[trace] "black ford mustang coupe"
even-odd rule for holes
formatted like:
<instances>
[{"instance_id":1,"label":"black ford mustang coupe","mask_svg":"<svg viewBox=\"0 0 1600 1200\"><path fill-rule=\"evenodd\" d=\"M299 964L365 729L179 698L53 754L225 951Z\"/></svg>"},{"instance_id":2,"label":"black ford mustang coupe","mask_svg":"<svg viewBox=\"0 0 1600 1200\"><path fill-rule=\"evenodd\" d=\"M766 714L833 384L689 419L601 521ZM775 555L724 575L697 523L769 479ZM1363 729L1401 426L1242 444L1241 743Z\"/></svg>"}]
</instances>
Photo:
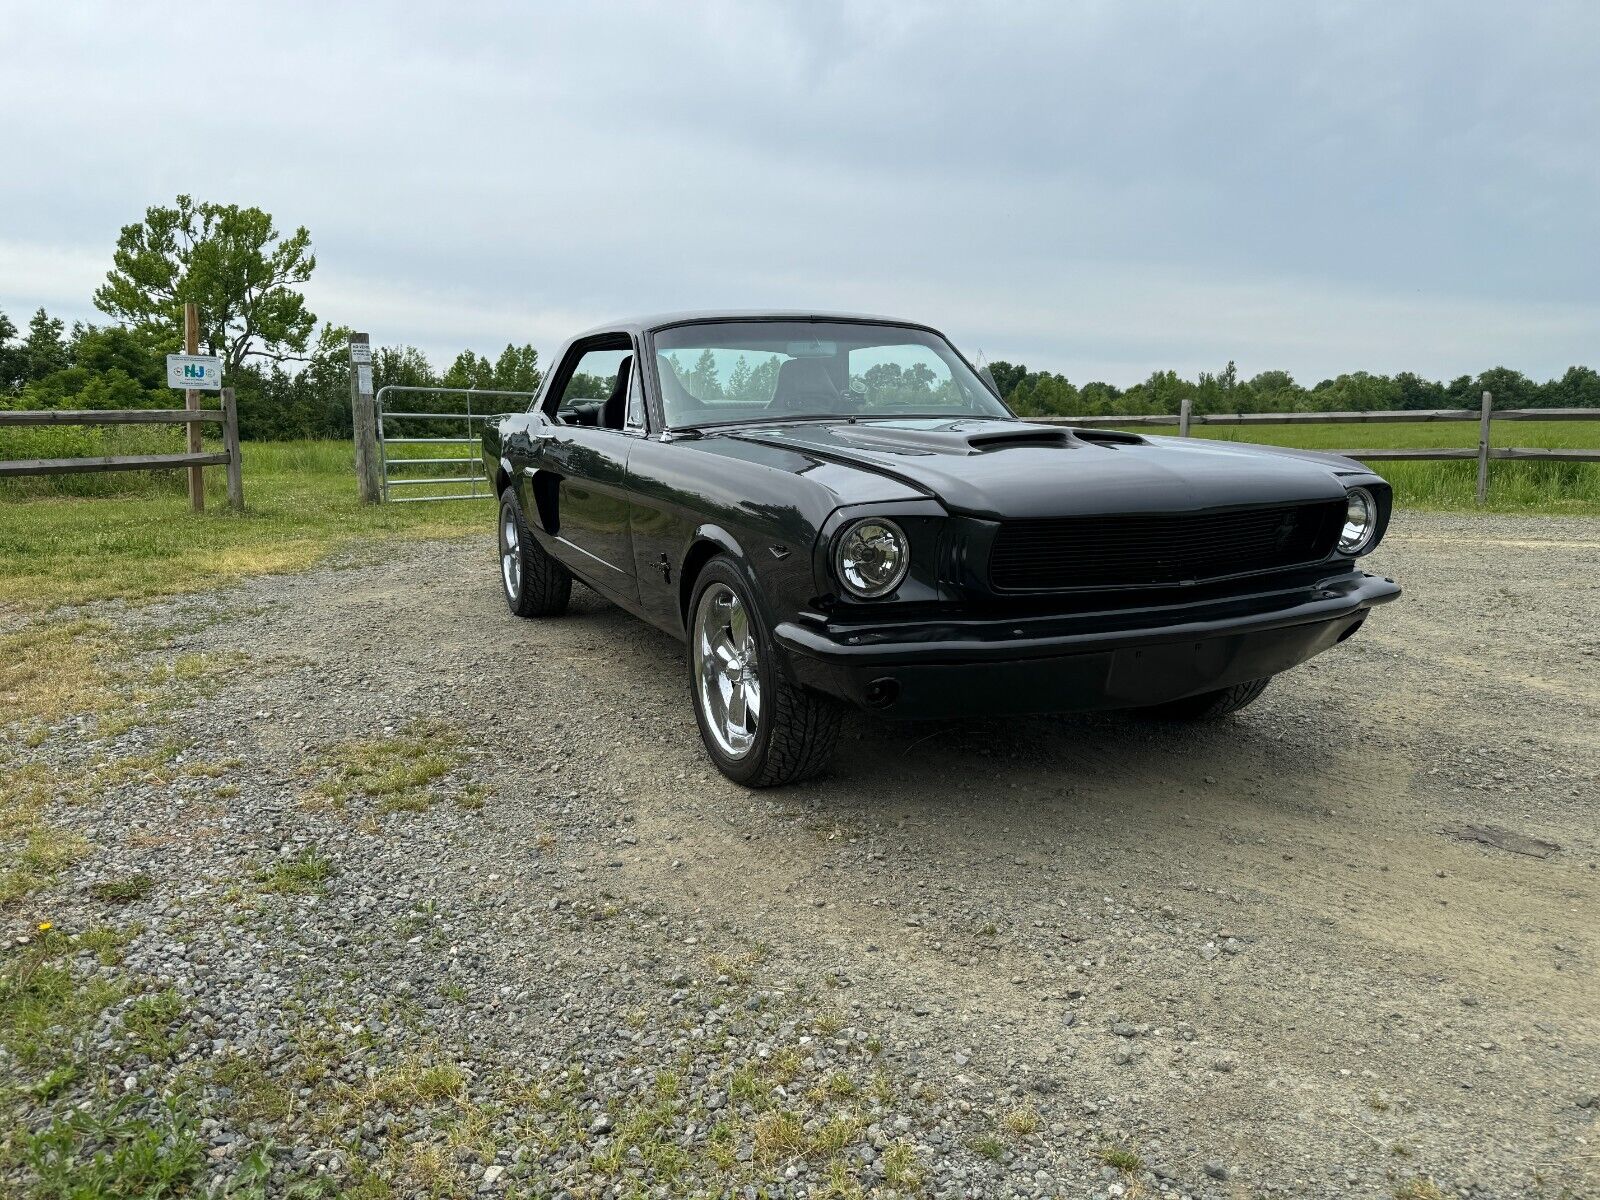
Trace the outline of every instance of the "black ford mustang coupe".
<instances>
[{"instance_id":1,"label":"black ford mustang coupe","mask_svg":"<svg viewBox=\"0 0 1600 1200\"><path fill-rule=\"evenodd\" d=\"M1395 599L1400 588L1357 565L1382 537L1391 511L1391 488L1355 460L1315 452L1032 424L1018 419L944 336L925 326L880 318L786 313L696 313L623 321L578 336L563 349L531 409L486 424L484 464L500 495L499 541L502 584L512 612L530 618L563 613L574 579L687 643L691 697L707 752L724 775L754 787L798 781L827 766L844 701L892 718L1131 708L1167 721L1215 718L1251 703L1273 677L1353 635L1373 606Z\"/></svg>"}]
</instances>

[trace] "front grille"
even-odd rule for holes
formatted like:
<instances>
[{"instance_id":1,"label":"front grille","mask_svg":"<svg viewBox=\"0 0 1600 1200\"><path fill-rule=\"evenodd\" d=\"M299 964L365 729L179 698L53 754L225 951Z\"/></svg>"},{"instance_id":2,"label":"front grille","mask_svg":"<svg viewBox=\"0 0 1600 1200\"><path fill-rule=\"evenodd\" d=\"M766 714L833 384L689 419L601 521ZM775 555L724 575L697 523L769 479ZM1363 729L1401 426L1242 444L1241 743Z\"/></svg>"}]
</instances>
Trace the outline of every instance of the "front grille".
<instances>
[{"instance_id":1,"label":"front grille","mask_svg":"<svg viewBox=\"0 0 1600 1200\"><path fill-rule=\"evenodd\" d=\"M1271 570L1322 560L1332 551L1343 521L1345 504L1341 501L1210 513L1100 516L1009 521L1001 524L990 556L990 583L998 591L1024 591L1176 584Z\"/></svg>"}]
</instances>

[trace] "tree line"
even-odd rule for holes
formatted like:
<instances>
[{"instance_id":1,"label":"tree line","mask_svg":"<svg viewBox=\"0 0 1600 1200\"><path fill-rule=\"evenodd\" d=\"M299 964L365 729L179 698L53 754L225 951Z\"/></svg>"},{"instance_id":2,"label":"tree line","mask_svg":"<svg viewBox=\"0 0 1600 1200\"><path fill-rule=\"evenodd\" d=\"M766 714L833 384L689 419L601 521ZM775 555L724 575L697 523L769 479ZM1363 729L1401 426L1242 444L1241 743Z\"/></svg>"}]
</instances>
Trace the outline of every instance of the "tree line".
<instances>
[{"instance_id":1,"label":"tree line","mask_svg":"<svg viewBox=\"0 0 1600 1200\"><path fill-rule=\"evenodd\" d=\"M125 326L77 322L70 328L40 308L22 333L5 313L0 311L0 407L21 408L121 409L173 407L176 393L166 387L164 355L177 349ZM352 437L347 326L325 325L294 363L249 361L225 370L225 381L235 389L242 437L259 441ZM541 377L537 352L532 345L507 345L494 360L465 349L440 371L419 348L407 345L377 347L373 356L375 388L389 384L519 391L536 391Z\"/></svg>"},{"instance_id":2,"label":"tree line","mask_svg":"<svg viewBox=\"0 0 1600 1200\"><path fill-rule=\"evenodd\" d=\"M1600 373L1583 366L1570 367L1561 377L1541 382L1502 366L1446 381L1428 379L1411 372L1388 375L1358 371L1319 381L1309 388L1298 383L1288 371L1268 370L1243 380L1231 360L1220 373L1201 372L1193 381L1170 371L1154 371L1146 380L1127 388L1096 381L1075 385L1064 374L1029 370L1025 365L996 360L988 369L1001 393L1013 409L1024 416L1067 416L1175 414L1186 397L1195 413L1369 411L1478 408L1482 391L1491 391L1496 408L1531 408L1600 407Z\"/></svg>"},{"instance_id":3,"label":"tree line","mask_svg":"<svg viewBox=\"0 0 1600 1200\"><path fill-rule=\"evenodd\" d=\"M172 406L172 393L165 385L164 355L184 347L183 310L188 301L198 305L202 351L224 358L225 379L237 392L242 436L253 439L344 438L351 436L347 326L322 322L307 308L301 289L317 266L304 226L284 235L261 209L201 202L180 195L173 205L148 207L143 219L122 228L104 284L93 295L108 323L66 323L39 308L23 330L0 311L0 407L100 409ZM1099 380L1076 384L1064 375L999 360L988 368L1002 396L1022 415L1128 415L1176 413L1185 397L1197 412L1350 411L1476 407L1481 391L1492 391L1497 407L1600 407L1600 374L1588 367L1572 366L1559 378L1539 382L1504 366L1443 382L1406 372L1392 376L1356 371L1304 387L1286 371L1268 370L1243 380L1231 361L1219 373L1203 372L1191 380L1167 369L1125 389ZM441 372L413 345L381 346L374 351L374 384L533 391L540 384L539 356L531 344L507 345L493 360L465 349ZM725 381L704 361L677 364L684 384L721 397L769 397L777 362L739 362ZM901 391L922 381L899 378L877 382Z\"/></svg>"}]
</instances>

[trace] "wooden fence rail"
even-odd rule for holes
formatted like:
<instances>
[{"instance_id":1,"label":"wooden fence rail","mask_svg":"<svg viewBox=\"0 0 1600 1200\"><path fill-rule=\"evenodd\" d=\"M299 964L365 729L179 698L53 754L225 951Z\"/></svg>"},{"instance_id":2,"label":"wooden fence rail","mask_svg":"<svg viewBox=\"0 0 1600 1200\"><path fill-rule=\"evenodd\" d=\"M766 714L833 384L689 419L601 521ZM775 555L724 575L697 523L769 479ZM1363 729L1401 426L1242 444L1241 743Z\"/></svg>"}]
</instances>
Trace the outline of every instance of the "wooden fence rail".
<instances>
[{"instance_id":1,"label":"wooden fence rail","mask_svg":"<svg viewBox=\"0 0 1600 1200\"><path fill-rule=\"evenodd\" d=\"M0 478L129 470L186 469L213 466L226 466L229 506L239 511L244 508L237 411L233 388L221 389L221 409L41 410L0 410L0 427L28 427L76 425L147 424L183 425L192 429L203 423L220 424L224 450L217 453L194 452L167 454L40 459L0 460Z\"/></svg>"},{"instance_id":2,"label":"wooden fence rail","mask_svg":"<svg viewBox=\"0 0 1600 1200\"><path fill-rule=\"evenodd\" d=\"M1372 423L1478 422L1481 429L1477 448L1395 448L1336 450L1330 452L1363 461L1476 460L1478 464L1477 497L1480 503L1488 497L1488 463L1493 460L1600 463L1600 449L1498 448L1492 446L1492 423L1500 421L1600 421L1600 408L1557 408L1493 410L1492 393L1484 392L1479 410L1462 409L1343 412L1232 413L1192 413L1191 401L1185 399L1178 414L1029 417L1034 423L1087 427L1178 426L1179 436L1188 436L1192 425L1232 425L1237 426Z\"/></svg>"}]
</instances>

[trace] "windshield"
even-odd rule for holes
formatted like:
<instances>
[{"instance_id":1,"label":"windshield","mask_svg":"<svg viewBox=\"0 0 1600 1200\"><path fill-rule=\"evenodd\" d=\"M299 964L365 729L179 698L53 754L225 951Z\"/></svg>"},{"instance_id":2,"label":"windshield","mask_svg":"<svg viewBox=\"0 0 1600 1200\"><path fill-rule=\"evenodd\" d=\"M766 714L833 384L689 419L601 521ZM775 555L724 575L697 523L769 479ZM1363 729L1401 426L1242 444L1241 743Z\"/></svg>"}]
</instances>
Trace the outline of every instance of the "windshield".
<instances>
[{"instance_id":1,"label":"windshield","mask_svg":"<svg viewBox=\"0 0 1600 1200\"><path fill-rule=\"evenodd\" d=\"M754 421L838 417L1010 417L1007 409L942 338L929 332L889 325L829 322L747 320L673 327L654 334L656 360L667 426L675 428Z\"/></svg>"}]
</instances>

